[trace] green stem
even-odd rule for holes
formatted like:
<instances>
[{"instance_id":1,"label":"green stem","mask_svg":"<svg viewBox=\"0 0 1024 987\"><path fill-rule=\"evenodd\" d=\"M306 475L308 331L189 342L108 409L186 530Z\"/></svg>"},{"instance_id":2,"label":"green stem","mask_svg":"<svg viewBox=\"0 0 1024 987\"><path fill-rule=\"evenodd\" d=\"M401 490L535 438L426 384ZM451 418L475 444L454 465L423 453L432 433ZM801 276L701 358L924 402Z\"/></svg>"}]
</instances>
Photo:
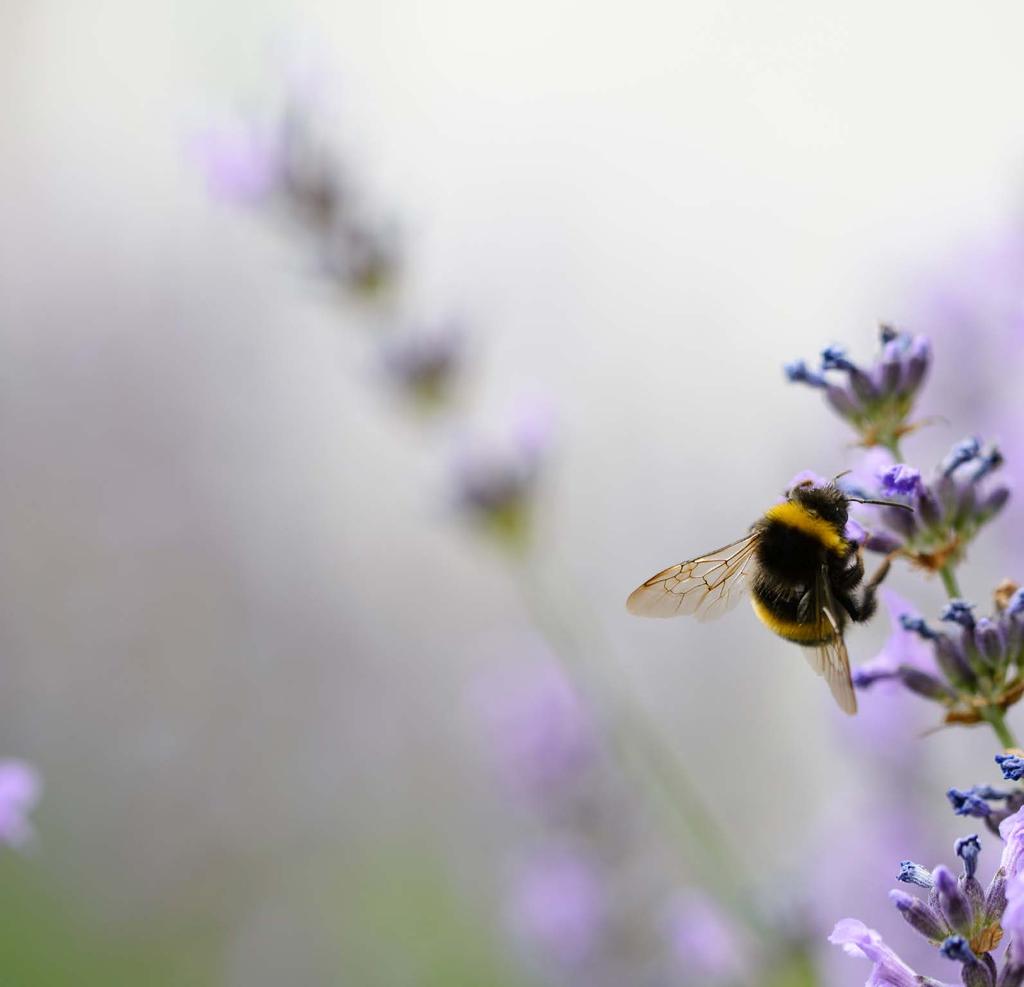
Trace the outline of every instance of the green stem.
<instances>
[{"instance_id":1,"label":"green stem","mask_svg":"<svg viewBox=\"0 0 1024 987\"><path fill-rule=\"evenodd\" d=\"M990 724L1004 748L1015 748L1019 746L1013 733L1005 721L1005 713L997 707L988 707L981 712L984 719Z\"/></svg>"},{"instance_id":2,"label":"green stem","mask_svg":"<svg viewBox=\"0 0 1024 987\"><path fill-rule=\"evenodd\" d=\"M955 573L952 565L948 564L940 569L939 573L946 591L950 599L961 598L961 593Z\"/></svg>"},{"instance_id":3,"label":"green stem","mask_svg":"<svg viewBox=\"0 0 1024 987\"><path fill-rule=\"evenodd\" d=\"M683 845L684 856L710 887L717 887L733 907L743 913L747 902L735 870L735 857L726 844L721 824L706 806L698 784L690 777L670 743L643 710L621 673L622 663L603 639L597 639L598 620L586 614L573 623L566 620L556 599L562 580L552 580L544 586L528 563L519 570L525 599L537 625L565 666L589 698L608 729L612 745L622 765L634 780L648 787L657 802L665 810ZM586 642L580 638L579 628L589 628ZM610 656L596 662L594 657L603 653ZM747 917L753 925L757 919L748 913Z\"/></svg>"},{"instance_id":4,"label":"green stem","mask_svg":"<svg viewBox=\"0 0 1024 987\"><path fill-rule=\"evenodd\" d=\"M893 456L897 463L903 462L903 458L898 438L894 437L886 441L881 443Z\"/></svg>"}]
</instances>

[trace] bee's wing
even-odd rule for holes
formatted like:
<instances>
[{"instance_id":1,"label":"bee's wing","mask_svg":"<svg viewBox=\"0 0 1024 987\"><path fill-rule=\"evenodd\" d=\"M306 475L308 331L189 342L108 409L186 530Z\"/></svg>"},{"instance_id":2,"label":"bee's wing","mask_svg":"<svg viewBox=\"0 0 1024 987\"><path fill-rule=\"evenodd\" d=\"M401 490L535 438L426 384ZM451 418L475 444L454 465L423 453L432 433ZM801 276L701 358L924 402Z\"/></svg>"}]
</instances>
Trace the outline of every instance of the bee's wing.
<instances>
[{"instance_id":1,"label":"bee's wing","mask_svg":"<svg viewBox=\"0 0 1024 987\"><path fill-rule=\"evenodd\" d=\"M850 672L849 658L843 637L838 608L829 587L827 570L823 566L817 576L814 594L815 612L823 629L831 629L832 635L819 645L802 649L812 667L820 675L824 677L839 707L846 713L852 715L857 712L857 703Z\"/></svg>"},{"instance_id":2,"label":"bee's wing","mask_svg":"<svg viewBox=\"0 0 1024 987\"><path fill-rule=\"evenodd\" d=\"M627 599L627 609L635 615L664 618L693 614L700 620L714 619L734 606L744 594L746 585L756 566L755 558L759 535L755 532L731 544L701 557L675 565L652 577L636 589Z\"/></svg>"}]
</instances>

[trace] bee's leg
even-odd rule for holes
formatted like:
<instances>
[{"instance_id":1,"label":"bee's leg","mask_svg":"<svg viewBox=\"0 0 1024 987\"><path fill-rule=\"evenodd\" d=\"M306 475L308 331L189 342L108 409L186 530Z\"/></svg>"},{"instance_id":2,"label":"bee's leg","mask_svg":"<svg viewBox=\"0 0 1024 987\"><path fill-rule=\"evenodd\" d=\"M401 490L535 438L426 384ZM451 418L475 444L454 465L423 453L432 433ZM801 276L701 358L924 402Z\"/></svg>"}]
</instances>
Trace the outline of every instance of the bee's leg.
<instances>
[{"instance_id":1,"label":"bee's leg","mask_svg":"<svg viewBox=\"0 0 1024 987\"><path fill-rule=\"evenodd\" d=\"M865 622L873 616L877 608L877 597L876 590L889 572L891 560L887 557L872 576L864 585L859 599L851 592L837 594L838 598L854 622Z\"/></svg>"},{"instance_id":2,"label":"bee's leg","mask_svg":"<svg viewBox=\"0 0 1024 987\"><path fill-rule=\"evenodd\" d=\"M830 567L830 581L834 589L840 592L852 592L861 582L864 575L864 565L862 553L858 550L853 557L854 561L853 565L847 568L840 568L834 565Z\"/></svg>"}]
</instances>

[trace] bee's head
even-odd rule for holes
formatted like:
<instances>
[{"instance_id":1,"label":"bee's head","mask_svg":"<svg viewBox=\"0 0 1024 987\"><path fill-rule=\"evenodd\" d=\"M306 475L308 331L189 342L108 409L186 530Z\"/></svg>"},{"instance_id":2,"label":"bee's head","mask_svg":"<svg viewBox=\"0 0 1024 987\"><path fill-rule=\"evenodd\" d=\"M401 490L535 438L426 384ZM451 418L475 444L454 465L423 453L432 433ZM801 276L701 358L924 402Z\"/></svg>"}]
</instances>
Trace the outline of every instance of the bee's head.
<instances>
[{"instance_id":1,"label":"bee's head","mask_svg":"<svg viewBox=\"0 0 1024 987\"><path fill-rule=\"evenodd\" d=\"M848 521L848 498L833 482L819 483L812 479L805 479L795 483L788 493L789 499L798 503L813 516L819 517L842 530Z\"/></svg>"}]
</instances>

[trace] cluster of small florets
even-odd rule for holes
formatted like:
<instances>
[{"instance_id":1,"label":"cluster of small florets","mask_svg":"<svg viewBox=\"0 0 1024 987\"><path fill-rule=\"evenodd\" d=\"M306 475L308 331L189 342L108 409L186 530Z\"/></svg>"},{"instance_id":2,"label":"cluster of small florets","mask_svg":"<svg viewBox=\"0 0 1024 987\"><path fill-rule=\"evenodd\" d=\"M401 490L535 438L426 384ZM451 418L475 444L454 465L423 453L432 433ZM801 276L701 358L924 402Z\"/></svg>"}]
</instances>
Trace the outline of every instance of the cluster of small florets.
<instances>
[{"instance_id":1,"label":"cluster of small florets","mask_svg":"<svg viewBox=\"0 0 1024 987\"><path fill-rule=\"evenodd\" d=\"M830 407L857 430L862 445L869 447L879 445L894 449L901 437L914 428L908 421L917 394L926 376L931 361L931 347L927 338L899 332L888 326L882 326L880 331L881 351L872 366L863 368L850 359L842 347L830 346L822 351L819 369L813 370L802 360L791 362L784 367L788 379L822 390ZM845 381L835 375L845 375Z\"/></svg>"},{"instance_id":2,"label":"cluster of small florets","mask_svg":"<svg viewBox=\"0 0 1024 987\"><path fill-rule=\"evenodd\" d=\"M1003 821L998 832L1005 842L999 866L986 888L976 877L981 841L975 833L957 841L954 848L963 865L959 876L941 864L931 871L911 861L902 861L897 879L928 891L926 900L896 889L890 892L890 899L910 926L937 948L943 957L960 964L961 982L969 987L1020 987L1024 982L1024 950L1020 949L1024 930L1024 890L1021 873L1024 844L1024 813L1019 812ZM910 987L940 983L913 972L879 936L856 919L846 919L838 923L830 939L852 955L870 958L875 965L870 984ZM992 954L1007 936L1010 944L999 960Z\"/></svg>"},{"instance_id":3,"label":"cluster of small florets","mask_svg":"<svg viewBox=\"0 0 1024 987\"><path fill-rule=\"evenodd\" d=\"M907 663L891 667L864 666L854 672L854 681L858 688L867 688L879 680L896 679L911 691L946 707L945 722L970 724L985 721L993 710L1001 712L1018 702L1024 693L1024 591L1009 583L1003 583L995 594L995 608L992 617L974 618L974 605L959 599L952 600L942 610L940 619L946 626L939 628L912 614L899 614L903 629L919 637L930 646L934 657L934 672Z\"/></svg>"},{"instance_id":4,"label":"cluster of small florets","mask_svg":"<svg viewBox=\"0 0 1024 987\"><path fill-rule=\"evenodd\" d=\"M1004 484L988 480L1003 463L1002 453L994 445L984 448L976 437L956 444L927 481L917 469L902 463L886 466L876 477L866 477L863 484L847 484L850 495L887 499L904 506L884 506L864 511L873 515L865 524L864 547L877 552L896 553L928 571L938 572L961 561L967 547L981 529L1001 511L1009 499L1010 489Z\"/></svg>"}]
</instances>

